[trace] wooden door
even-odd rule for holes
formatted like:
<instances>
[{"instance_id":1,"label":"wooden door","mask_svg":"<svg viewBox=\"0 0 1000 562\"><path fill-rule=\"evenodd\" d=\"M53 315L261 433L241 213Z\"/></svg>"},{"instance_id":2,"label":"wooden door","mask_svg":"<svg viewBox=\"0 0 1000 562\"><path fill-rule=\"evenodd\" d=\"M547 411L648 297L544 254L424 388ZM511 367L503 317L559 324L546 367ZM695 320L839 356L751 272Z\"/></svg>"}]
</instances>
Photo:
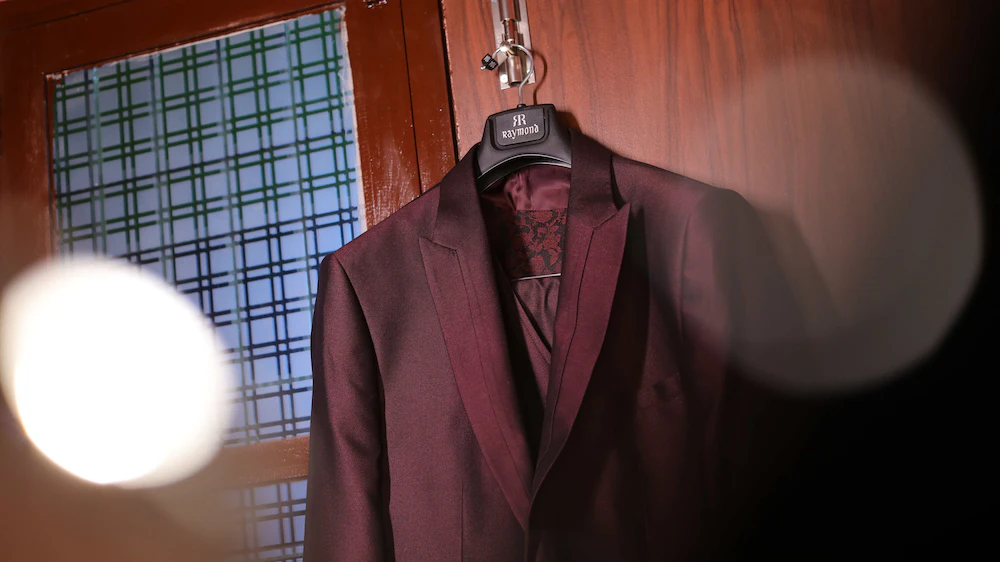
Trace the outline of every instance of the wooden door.
<instances>
[{"instance_id":1,"label":"wooden door","mask_svg":"<svg viewBox=\"0 0 1000 562\"><path fill-rule=\"evenodd\" d=\"M879 0L527 0L527 12L539 81L527 87L536 102L555 104L567 122L623 156L661 167L709 184L738 191L751 202L761 216L808 319L810 341L819 345L823 369L816 381L829 388L866 389L912 368L940 345L968 299L982 262L985 208L979 183L975 150L966 137L989 107L991 74L984 50L997 12L995 2ZM496 75L479 69L481 56L494 48L488 1L443 0L457 142L461 156L480 140L485 116L516 104L516 90L499 91ZM856 446L887 472L917 461L917 448L899 449L893 461L882 444L860 438L866 429L886 440L904 439L880 416L877 423L857 422ZM843 507L850 497L857 502L848 516L857 530L878 524L867 519L864 493L901 489L903 484L879 479L864 487L818 485L808 491ZM906 499L895 505L872 502L895 527L929 512ZM934 407L933 391L924 390L894 428L925 427L920 409ZM817 507L802 499L810 517L836 507ZM858 476L860 464L847 471Z\"/></svg>"},{"instance_id":2,"label":"wooden door","mask_svg":"<svg viewBox=\"0 0 1000 562\"><path fill-rule=\"evenodd\" d=\"M980 210L974 164L953 109L983 85L985 23L989 18L983 2L912 2L905 0L734 0L528 1L528 18L539 77L533 91L535 102L555 104L567 122L622 155L745 195L762 216L810 322L812 335L830 343L826 359L835 372L822 384L852 386L889 376L935 346L967 297L977 271L982 244ZM493 49L489 3L443 0L457 143L462 155L480 139L485 116L516 104L516 90L499 91L496 75L479 70L481 55ZM925 310L898 306L903 297L932 303ZM887 337L902 326L917 327L911 334ZM907 280L924 275L930 281L918 288ZM860 373L858 379L842 379L845 371ZM891 312L892 320L875 319Z\"/></svg>"}]
</instances>

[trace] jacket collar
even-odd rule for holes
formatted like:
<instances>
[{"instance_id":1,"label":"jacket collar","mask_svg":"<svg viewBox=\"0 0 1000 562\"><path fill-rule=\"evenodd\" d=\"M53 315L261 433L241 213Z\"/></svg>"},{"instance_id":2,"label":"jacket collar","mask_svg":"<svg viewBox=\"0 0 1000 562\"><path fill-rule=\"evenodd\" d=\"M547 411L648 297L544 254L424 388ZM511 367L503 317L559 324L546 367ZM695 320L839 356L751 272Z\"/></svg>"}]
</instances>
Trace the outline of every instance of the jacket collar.
<instances>
[{"instance_id":1,"label":"jacket collar","mask_svg":"<svg viewBox=\"0 0 1000 562\"><path fill-rule=\"evenodd\" d=\"M611 152L575 130L571 136L572 163L567 225L550 375L538 464L533 467L519 414L491 252L475 183L475 147L441 181L436 220L432 237L419 241L427 276L461 398L485 459L518 520L526 530L532 499L562 450L577 415L605 335L625 243L629 204L617 205L613 183Z\"/></svg>"},{"instance_id":2,"label":"jacket collar","mask_svg":"<svg viewBox=\"0 0 1000 562\"><path fill-rule=\"evenodd\" d=\"M571 169L569 215L591 227L597 227L619 211L612 185L612 154L605 148L578 131L571 131L571 152L573 165ZM441 181L438 207L433 235L434 242L456 250L468 240L481 238L485 242L486 228L481 214L479 195L475 185L477 143Z\"/></svg>"}]
</instances>

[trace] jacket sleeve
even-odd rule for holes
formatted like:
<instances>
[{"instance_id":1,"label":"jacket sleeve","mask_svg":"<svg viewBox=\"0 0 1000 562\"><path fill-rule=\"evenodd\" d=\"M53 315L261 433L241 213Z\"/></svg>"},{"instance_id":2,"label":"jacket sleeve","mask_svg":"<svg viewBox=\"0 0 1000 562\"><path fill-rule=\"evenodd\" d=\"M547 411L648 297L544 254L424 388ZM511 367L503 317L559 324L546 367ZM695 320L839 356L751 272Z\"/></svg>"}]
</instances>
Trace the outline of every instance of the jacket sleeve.
<instances>
[{"instance_id":1,"label":"jacket sleeve","mask_svg":"<svg viewBox=\"0 0 1000 562\"><path fill-rule=\"evenodd\" d=\"M304 556L306 562L346 561L351 562L391 560L391 535L388 516L387 471L384 438L383 398L373 343L357 296L344 269L335 256L329 255L321 263L311 342L313 370L313 398L311 419Z\"/></svg>"},{"instance_id":2,"label":"jacket sleeve","mask_svg":"<svg viewBox=\"0 0 1000 562\"><path fill-rule=\"evenodd\" d=\"M747 546L763 523L764 504L791 469L809 420L808 407L786 390L800 385L796 378L808 375L809 357L803 347L804 327L791 292L754 210L738 193L717 188L701 198L690 216L685 230L681 301L681 319L688 370L696 391L702 470L708 501L706 547L712 551L711 559L743 559Z\"/></svg>"}]
</instances>

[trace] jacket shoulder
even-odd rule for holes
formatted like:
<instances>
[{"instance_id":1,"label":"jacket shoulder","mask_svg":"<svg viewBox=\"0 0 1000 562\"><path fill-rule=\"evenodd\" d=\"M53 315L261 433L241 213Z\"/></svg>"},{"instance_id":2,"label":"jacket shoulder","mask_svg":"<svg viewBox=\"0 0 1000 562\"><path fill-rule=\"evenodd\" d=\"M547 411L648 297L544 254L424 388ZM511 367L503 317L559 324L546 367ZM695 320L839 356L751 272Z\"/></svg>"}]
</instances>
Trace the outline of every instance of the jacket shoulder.
<instances>
[{"instance_id":1,"label":"jacket shoulder","mask_svg":"<svg viewBox=\"0 0 1000 562\"><path fill-rule=\"evenodd\" d=\"M623 157L615 156L613 162L616 184L623 199L635 205L644 206L661 207L672 214L685 216L691 213L703 200L737 202L745 202L740 194L730 189L716 187L683 175Z\"/></svg>"},{"instance_id":2,"label":"jacket shoulder","mask_svg":"<svg viewBox=\"0 0 1000 562\"><path fill-rule=\"evenodd\" d=\"M401 249L411 245L416 245L420 236L426 236L432 229L439 196L439 187L435 186L408 203L377 224L369 227L357 237L331 254L348 270L360 261L371 261L373 256L382 256L393 255Z\"/></svg>"}]
</instances>

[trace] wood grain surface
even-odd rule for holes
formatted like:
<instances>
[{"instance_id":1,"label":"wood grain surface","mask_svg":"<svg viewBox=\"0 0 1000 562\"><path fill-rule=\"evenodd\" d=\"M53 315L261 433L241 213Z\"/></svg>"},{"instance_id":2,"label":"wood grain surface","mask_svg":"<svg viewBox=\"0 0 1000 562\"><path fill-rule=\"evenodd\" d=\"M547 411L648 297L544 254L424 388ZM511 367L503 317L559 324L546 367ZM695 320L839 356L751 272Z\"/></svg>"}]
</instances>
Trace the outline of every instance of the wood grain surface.
<instances>
[{"instance_id":1,"label":"wood grain surface","mask_svg":"<svg viewBox=\"0 0 1000 562\"><path fill-rule=\"evenodd\" d=\"M456 149L453 133L448 82L446 72L443 31L439 0L408 0L402 4L404 29L407 54L408 75L420 176L421 191L425 191L435 185L455 165Z\"/></svg>"},{"instance_id":2,"label":"wood grain surface","mask_svg":"<svg viewBox=\"0 0 1000 562\"><path fill-rule=\"evenodd\" d=\"M30 37L23 34L0 35L0 121L0 257L0 287L4 287L14 275L33 262L51 254L52 219L50 209L49 174L50 167L47 140L48 126L45 112L46 82L42 73L37 70Z\"/></svg>"},{"instance_id":3,"label":"wood grain surface","mask_svg":"<svg viewBox=\"0 0 1000 562\"><path fill-rule=\"evenodd\" d=\"M989 80L984 49L997 3L893 0L633 0L617 2L598 0L528 1L528 15L539 80L533 89L535 102L556 104L567 123L625 156L742 193L758 210L802 301L812 334L842 340L830 349L834 359L846 350L857 351L858 364L830 363L859 373L890 372L932 348L961 305L975 276L981 243L975 172L951 108ZM457 140L460 155L479 141L486 116L515 105L515 90L499 91L496 74L479 70L481 56L493 49L489 1L443 0ZM917 326L898 338L882 337L898 326ZM895 317L887 324L871 320L891 309ZM924 309L899 305L905 300L929 303ZM876 339L862 351L854 348L875 333ZM911 281L926 276L921 288Z\"/></svg>"},{"instance_id":4,"label":"wood grain surface","mask_svg":"<svg viewBox=\"0 0 1000 562\"><path fill-rule=\"evenodd\" d=\"M407 54L403 28L401 0L390 0L367 7L362 0L348 2L345 17L355 99L356 130L359 139L369 139L359 145L359 164L362 174L362 186L366 225L371 227L420 194L420 181L414 125L408 81Z\"/></svg>"},{"instance_id":5,"label":"wood grain surface","mask_svg":"<svg viewBox=\"0 0 1000 562\"><path fill-rule=\"evenodd\" d=\"M131 0L0 0L0 33L21 29L56 19L70 17L77 14L97 9L114 3L118 3Z\"/></svg>"}]
</instances>

